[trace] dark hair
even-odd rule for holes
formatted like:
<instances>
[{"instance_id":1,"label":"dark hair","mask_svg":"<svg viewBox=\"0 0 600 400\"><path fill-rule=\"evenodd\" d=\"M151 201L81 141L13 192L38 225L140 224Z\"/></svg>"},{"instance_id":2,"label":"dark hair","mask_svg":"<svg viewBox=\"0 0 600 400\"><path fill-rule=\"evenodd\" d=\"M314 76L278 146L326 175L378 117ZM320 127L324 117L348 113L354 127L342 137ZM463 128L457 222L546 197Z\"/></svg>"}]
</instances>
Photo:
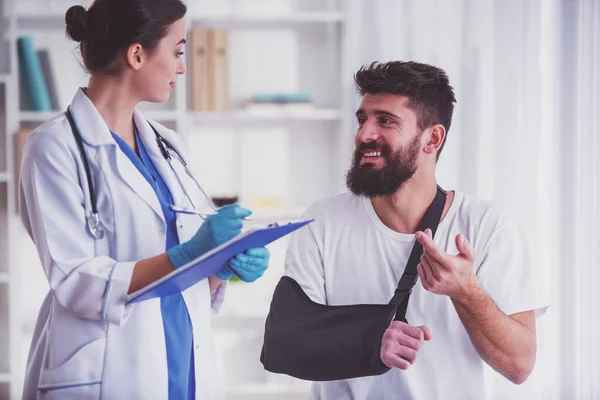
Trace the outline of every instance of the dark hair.
<instances>
[{"instance_id":1,"label":"dark hair","mask_svg":"<svg viewBox=\"0 0 600 400\"><path fill-rule=\"evenodd\" d=\"M73 40L79 42L83 60L85 66L90 73L100 72L109 73L115 73L112 64L121 52L125 50L132 44L137 43L150 52L156 48L160 40L166 35L167 26L184 17L187 10L186 6L179 0L95 0L88 10L79 5L70 7L66 13L65 18L67 35Z\"/></svg>"},{"instance_id":2,"label":"dark hair","mask_svg":"<svg viewBox=\"0 0 600 400\"><path fill-rule=\"evenodd\" d=\"M441 69L430 65L414 62L406 62L394 61L385 63L372 62L368 67L364 66L360 68L354 76L356 88L360 95L370 94L385 93L406 96L408 100L408 105L415 113L417 117L417 127L422 130L436 124L443 125L447 133L450 128L455 100L454 89L450 86L447 74ZM445 144L447 134L437 154L438 159Z\"/></svg>"}]
</instances>

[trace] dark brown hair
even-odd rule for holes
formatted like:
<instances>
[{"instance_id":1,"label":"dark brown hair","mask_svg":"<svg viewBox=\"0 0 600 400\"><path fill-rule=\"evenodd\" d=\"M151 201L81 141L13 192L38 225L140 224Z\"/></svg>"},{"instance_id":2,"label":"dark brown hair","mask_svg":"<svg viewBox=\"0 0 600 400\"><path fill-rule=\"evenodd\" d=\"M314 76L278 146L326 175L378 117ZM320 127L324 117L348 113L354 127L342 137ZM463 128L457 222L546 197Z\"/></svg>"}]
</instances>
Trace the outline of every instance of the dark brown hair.
<instances>
[{"instance_id":1,"label":"dark brown hair","mask_svg":"<svg viewBox=\"0 0 600 400\"><path fill-rule=\"evenodd\" d=\"M95 0L88 10L79 5L70 7L66 13L65 18L67 35L73 40L79 42L83 60L85 66L90 73L102 72L110 74L116 72L112 67L113 61L132 44L137 43L150 52L156 48L160 40L166 35L167 26L184 17L187 10L186 6L179 0Z\"/></svg>"},{"instance_id":2,"label":"dark brown hair","mask_svg":"<svg viewBox=\"0 0 600 400\"><path fill-rule=\"evenodd\" d=\"M400 95L408 97L408 105L416 114L418 127L421 131L435 124L442 124L446 131L446 136L437 154L438 159L444 146L451 123L454 105L456 101L453 89L450 85L448 77L442 69L430 65L414 62L406 62L395 61L384 63L374 62L368 66L361 67L354 76L355 84L359 95L383 93Z\"/></svg>"}]
</instances>

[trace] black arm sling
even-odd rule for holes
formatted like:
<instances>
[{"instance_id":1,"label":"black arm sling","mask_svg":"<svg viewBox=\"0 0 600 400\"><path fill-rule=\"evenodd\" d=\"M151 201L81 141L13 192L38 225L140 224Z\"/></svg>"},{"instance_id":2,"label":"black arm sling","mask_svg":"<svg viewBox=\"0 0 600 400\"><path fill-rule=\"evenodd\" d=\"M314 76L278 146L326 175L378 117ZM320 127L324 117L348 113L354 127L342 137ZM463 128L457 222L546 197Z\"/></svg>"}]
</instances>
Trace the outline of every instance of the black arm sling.
<instances>
[{"instance_id":1,"label":"black arm sling","mask_svg":"<svg viewBox=\"0 0 600 400\"><path fill-rule=\"evenodd\" d=\"M386 304L368 304L329 306L313 302L304 292L295 280L284 275L276 287L265 326L264 342L260 359L265 369L272 372L285 374L298 378L313 381L325 381L345 379L383 374L391 369L381 362L380 351L383 335L393 319L406 322L406 312L410 295L418 276L417 269L423 249L417 240L414 245L404 272L390 302ZM439 186L437 192L420 225L419 230L431 229L434 236L441 217L447 195Z\"/></svg>"}]
</instances>

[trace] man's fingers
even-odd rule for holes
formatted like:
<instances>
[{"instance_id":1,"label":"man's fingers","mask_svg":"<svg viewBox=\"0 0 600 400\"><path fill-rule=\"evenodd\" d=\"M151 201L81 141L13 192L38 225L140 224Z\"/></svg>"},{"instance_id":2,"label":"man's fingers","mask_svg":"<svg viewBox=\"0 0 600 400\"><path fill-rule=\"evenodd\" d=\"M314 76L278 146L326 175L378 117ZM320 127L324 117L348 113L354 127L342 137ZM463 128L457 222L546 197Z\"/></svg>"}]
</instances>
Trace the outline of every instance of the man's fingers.
<instances>
[{"instance_id":1,"label":"man's fingers","mask_svg":"<svg viewBox=\"0 0 600 400\"><path fill-rule=\"evenodd\" d=\"M432 334L428 327L424 326L420 326L418 327L423 333L425 342L426 341L430 341L432 338Z\"/></svg>"},{"instance_id":2,"label":"man's fingers","mask_svg":"<svg viewBox=\"0 0 600 400\"><path fill-rule=\"evenodd\" d=\"M414 326L401 321L392 321L389 328L385 331L384 338L392 339L395 341L399 341L400 337L404 335L413 338L417 340L422 344L426 340L431 340L432 336L431 332L428 327L424 326ZM407 346L409 342L404 342Z\"/></svg>"},{"instance_id":3,"label":"man's fingers","mask_svg":"<svg viewBox=\"0 0 600 400\"><path fill-rule=\"evenodd\" d=\"M401 330L391 328L385 331L387 332L384 335L384 339L388 341L396 343L402 346L408 347L417 351L422 347L422 342L418 339L413 337L406 334Z\"/></svg>"},{"instance_id":4,"label":"man's fingers","mask_svg":"<svg viewBox=\"0 0 600 400\"><path fill-rule=\"evenodd\" d=\"M432 266L432 264L427 257L428 256L422 255L420 260L427 275L430 278L429 283L433 283L434 280L438 280L437 281L441 280L441 277L438 270Z\"/></svg>"},{"instance_id":5,"label":"man's fingers","mask_svg":"<svg viewBox=\"0 0 600 400\"><path fill-rule=\"evenodd\" d=\"M421 347L420 343L414 339L406 336L407 335L401 335L403 336L402 340L398 341L394 339L390 336L382 343L381 356L382 361L389 367L394 367L402 369L406 369L416 361L418 353ZM412 341L412 345L417 345L416 349L411 346L408 346L401 344Z\"/></svg>"},{"instance_id":6,"label":"man's fingers","mask_svg":"<svg viewBox=\"0 0 600 400\"><path fill-rule=\"evenodd\" d=\"M415 235L417 240L423 247L424 254L436 261L443 262L446 255L446 253L442 251L428 235L423 232L418 231Z\"/></svg>"},{"instance_id":7,"label":"man's fingers","mask_svg":"<svg viewBox=\"0 0 600 400\"><path fill-rule=\"evenodd\" d=\"M416 361L418 351L408 347L402 346L398 346L394 354L404 360L408 361L411 365L412 364Z\"/></svg>"},{"instance_id":8,"label":"man's fingers","mask_svg":"<svg viewBox=\"0 0 600 400\"><path fill-rule=\"evenodd\" d=\"M468 260L473 261L475 257L474 250L466 238L462 234L458 234L456 237L455 242L456 240L456 246L460 254L467 258Z\"/></svg>"},{"instance_id":9,"label":"man's fingers","mask_svg":"<svg viewBox=\"0 0 600 400\"><path fill-rule=\"evenodd\" d=\"M390 368L408 369L416 360L418 353L421 349L425 340L431 340L432 336L430 330L425 326L413 326L403 322L397 321L393 321L383 336L380 356L383 363Z\"/></svg>"},{"instance_id":10,"label":"man's fingers","mask_svg":"<svg viewBox=\"0 0 600 400\"><path fill-rule=\"evenodd\" d=\"M403 333L409 336L418 340L422 343L424 340L424 332L420 329L417 327L410 325L406 324L406 325L403 330Z\"/></svg>"},{"instance_id":11,"label":"man's fingers","mask_svg":"<svg viewBox=\"0 0 600 400\"><path fill-rule=\"evenodd\" d=\"M427 274L422 264L420 262L417 266L417 271L421 280L421 283L426 290L427 290L431 287L431 283L429 282Z\"/></svg>"},{"instance_id":12,"label":"man's fingers","mask_svg":"<svg viewBox=\"0 0 600 400\"><path fill-rule=\"evenodd\" d=\"M411 349L415 351L419 351L422 347L423 343L421 341L410 336L409 335L401 334L397 339L397 343L401 346Z\"/></svg>"},{"instance_id":13,"label":"man's fingers","mask_svg":"<svg viewBox=\"0 0 600 400\"><path fill-rule=\"evenodd\" d=\"M391 368L398 368L404 370L408 369L409 368L411 364L406 360L395 354L382 354L381 358L383 363L388 367Z\"/></svg>"}]
</instances>

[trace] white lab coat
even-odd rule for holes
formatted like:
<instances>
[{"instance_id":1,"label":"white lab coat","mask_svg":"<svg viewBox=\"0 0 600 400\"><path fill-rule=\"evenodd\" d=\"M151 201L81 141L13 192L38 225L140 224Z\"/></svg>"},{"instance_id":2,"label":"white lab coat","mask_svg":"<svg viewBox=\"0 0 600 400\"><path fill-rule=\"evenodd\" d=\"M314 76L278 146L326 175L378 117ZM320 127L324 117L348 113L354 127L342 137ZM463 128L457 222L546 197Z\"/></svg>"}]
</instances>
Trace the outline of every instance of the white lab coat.
<instances>
[{"instance_id":1,"label":"white lab coat","mask_svg":"<svg viewBox=\"0 0 600 400\"><path fill-rule=\"evenodd\" d=\"M165 340L159 299L148 300L134 305L124 305L135 262L165 252L166 226L159 202L152 188L114 141L107 126L87 96L80 88L72 101L71 109L85 145L97 199L99 214L106 235L98 241L87 230L86 219L91 213L90 197L83 163L66 116L62 114L43 124L28 137L25 145L21 177L20 206L23 223L35 243L51 290L41 307L28 359L23 399L168 399L168 377ZM204 280L183 292L193 328L197 400L222 398L211 337L211 310L218 311L224 295L224 285L211 296L208 281ZM175 205L186 207L190 206L167 162L158 149L154 133L145 117L136 109L134 120L150 157L171 192ZM179 242L188 241L202 223L198 216L180 214L177 219ZM180 138L172 131L151 121L156 129L185 157ZM188 192L199 199L200 192L176 159L174 165Z\"/></svg>"}]
</instances>

